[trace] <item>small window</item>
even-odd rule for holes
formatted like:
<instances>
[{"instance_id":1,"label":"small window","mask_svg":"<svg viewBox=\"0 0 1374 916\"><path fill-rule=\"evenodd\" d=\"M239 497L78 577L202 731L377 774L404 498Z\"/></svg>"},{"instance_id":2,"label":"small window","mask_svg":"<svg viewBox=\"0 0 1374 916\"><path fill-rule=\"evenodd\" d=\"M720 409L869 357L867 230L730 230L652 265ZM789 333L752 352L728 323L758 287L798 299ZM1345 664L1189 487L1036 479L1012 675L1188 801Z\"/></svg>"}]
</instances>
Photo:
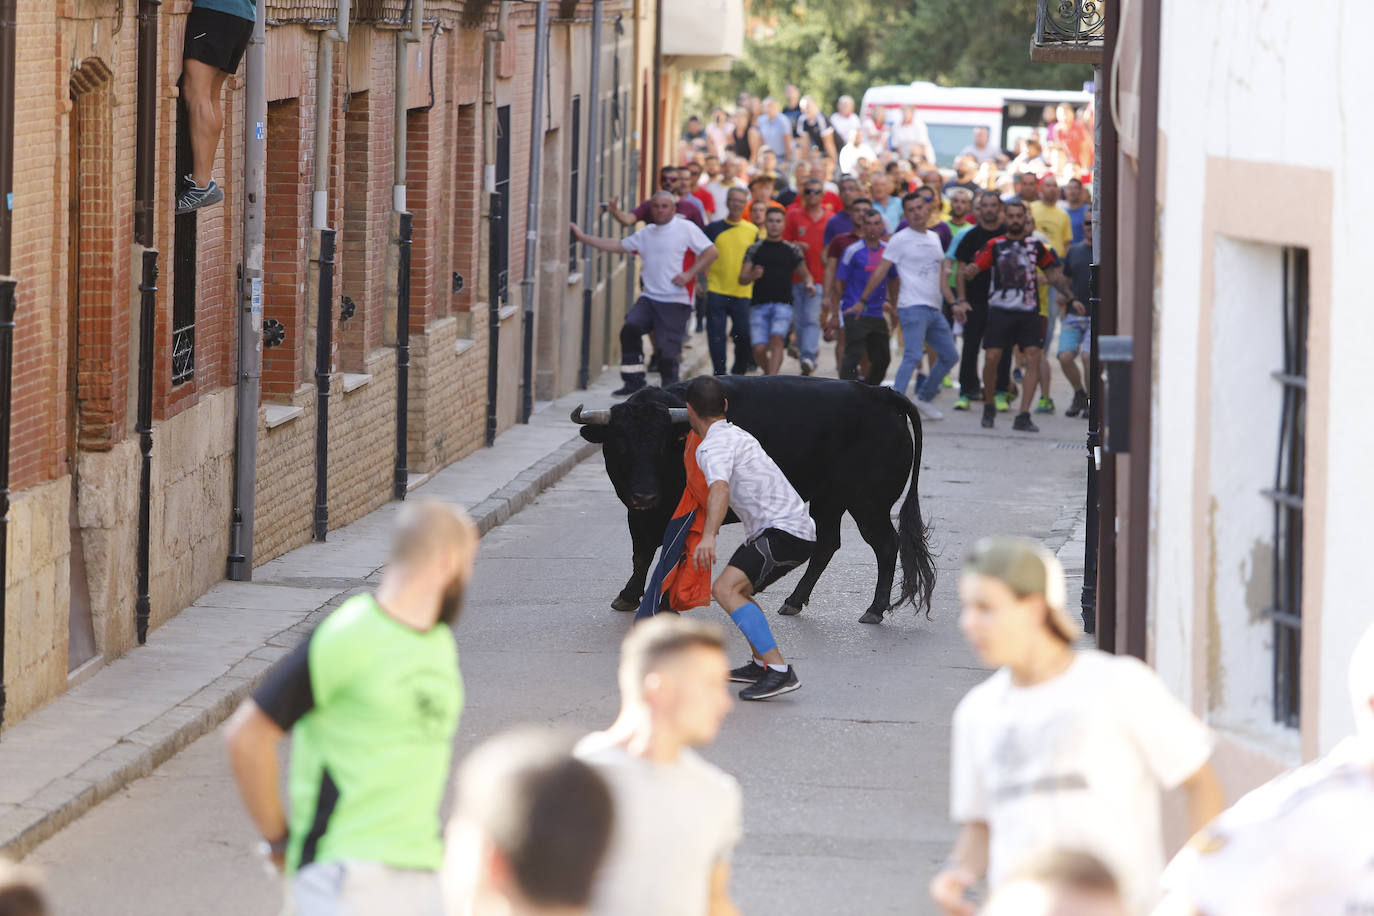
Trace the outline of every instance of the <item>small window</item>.
<instances>
[{"instance_id":1,"label":"small window","mask_svg":"<svg viewBox=\"0 0 1374 916\"><path fill-rule=\"evenodd\" d=\"M173 230L172 334L172 352L171 356L172 384L176 386L193 380L195 373L195 336L197 281L197 213L193 211L175 216ZM176 137L177 176L185 176L193 170L188 115L184 102L179 101Z\"/></svg>"},{"instance_id":2,"label":"small window","mask_svg":"<svg viewBox=\"0 0 1374 916\"><path fill-rule=\"evenodd\" d=\"M570 222L578 223L580 186L580 145L581 111L580 96L574 96L572 100L571 116L569 188L570 196ZM569 242L569 270L572 271L577 258L577 244L574 240Z\"/></svg>"},{"instance_id":3,"label":"small window","mask_svg":"<svg viewBox=\"0 0 1374 916\"><path fill-rule=\"evenodd\" d=\"M1308 257L1305 249L1285 248L1283 256L1283 366L1271 374L1282 390L1274 487L1263 492L1274 505L1273 544L1272 603L1267 612L1274 625L1273 660L1274 720L1295 729L1300 725L1304 473L1308 303Z\"/></svg>"}]
</instances>

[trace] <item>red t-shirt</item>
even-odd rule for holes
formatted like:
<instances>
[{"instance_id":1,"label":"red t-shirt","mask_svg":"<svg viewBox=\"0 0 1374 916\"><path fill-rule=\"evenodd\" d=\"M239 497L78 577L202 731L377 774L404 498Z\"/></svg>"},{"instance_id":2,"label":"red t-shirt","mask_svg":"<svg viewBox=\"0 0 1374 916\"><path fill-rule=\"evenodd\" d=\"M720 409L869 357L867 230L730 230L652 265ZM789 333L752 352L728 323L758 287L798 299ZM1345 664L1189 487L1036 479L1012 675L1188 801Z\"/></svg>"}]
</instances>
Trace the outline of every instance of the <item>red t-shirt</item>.
<instances>
[{"instance_id":1,"label":"red t-shirt","mask_svg":"<svg viewBox=\"0 0 1374 916\"><path fill-rule=\"evenodd\" d=\"M827 190L823 192L822 199L823 205L829 208L833 214L840 212L844 209L843 201L837 193L832 191Z\"/></svg>"},{"instance_id":2,"label":"red t-shirt","mask_svg":"<svg viewBox=\"0 0 1374 916\"><path fill-rule=\"evenodd\" d=\"M692 196L696 197L702 204L705 210L709 222L716 209L713 195L703 187L699 187L692 192Z\"/></svg>"},{"instance_id":3,"label":"red t-shirt","mask_svg":"<svg viewBox=\"0 0 1374 916\"><path fill-rule=\"evenodd\" d=\"M805 253L807 265L813 279L818 283L824 277L822 258L825 244L823 240L825 225L833 213L829 208L823 207L819 218L812 219L808 211L803 207L787 210L783 239L795 242L802 246Z\"/></svg>"}]
</instances>

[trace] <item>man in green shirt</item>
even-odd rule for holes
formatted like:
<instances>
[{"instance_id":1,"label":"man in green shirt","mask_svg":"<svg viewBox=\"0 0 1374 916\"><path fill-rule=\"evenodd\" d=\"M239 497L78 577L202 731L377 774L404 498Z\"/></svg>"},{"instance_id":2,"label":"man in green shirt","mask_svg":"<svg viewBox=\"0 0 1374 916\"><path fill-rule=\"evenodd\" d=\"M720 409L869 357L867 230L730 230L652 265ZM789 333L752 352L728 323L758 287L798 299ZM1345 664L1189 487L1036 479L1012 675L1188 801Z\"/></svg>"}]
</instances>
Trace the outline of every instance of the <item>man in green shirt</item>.
<instances>
[{"instance_id":1,"label":"man in green shirt","mask_svg":"<svg viewBox=\"0 0 1374 916\"><path fill-rule=\"evenodd\" d=\"M416 502L402 508L389 560L376 593L353 596L321 623L306 640L276 666L259 689L237 711L225 731L229 757L246 810L264 838L263 853L291 878L290 895L299 916L390 911L440 916L442 903L438 872L443 859L439 808L450 768L452 743L464 697L452 631L472 569L479 534L463 510L437 502ZM277 744L289 729L292 735L288 822L278 791Z\"/></svg>"}]
</instances>

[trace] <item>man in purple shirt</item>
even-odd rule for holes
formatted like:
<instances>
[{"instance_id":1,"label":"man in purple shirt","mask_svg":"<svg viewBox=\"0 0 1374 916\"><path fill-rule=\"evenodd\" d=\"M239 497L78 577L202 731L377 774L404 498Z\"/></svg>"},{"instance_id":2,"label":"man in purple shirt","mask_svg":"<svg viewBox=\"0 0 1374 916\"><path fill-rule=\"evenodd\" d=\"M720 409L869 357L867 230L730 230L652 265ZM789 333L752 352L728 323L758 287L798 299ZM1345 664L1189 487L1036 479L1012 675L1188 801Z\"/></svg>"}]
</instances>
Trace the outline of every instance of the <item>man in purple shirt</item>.
<instances>
[{"instance_id":1,"label":"man in purple shirt","mask_svg":"<svg viewBox=\"0 0 1374 916\"><path fill-rule=\"evenodd\" d=\"M892 307L887 294L887 284L878 284L866 298L862 295L874 271L882 261L885 246L881 240L887 226L880 211L868 209L861 218L861 238L847 247L839 259L835 275L843 290L840 311L844 321L845 345L840 375L841 379L857 379L859 366L864 354L869 356L870 369L864 380L867 384L876 386L882 384L890 359L889 325L887 316Z\"/></svg>"},{"instance_id":2,"label":"man in purple shirt","mask_svg":"<svg viewBox=\"0 0 1374 916\"><path fill-rule=\"evenodd\" d=\"M673 166L665 166L660 171L660 189L673 195L675 202L675 213L688 219L704 230L705 224L700 203L690 196L690 189L679 188L679 170ZM632 227L641 222L651 222L650 206L651 200L646 200L628 214L619 208L618 198L612 198L606 204L607 212L624 226Z\"/></svg>"}]
</instances>

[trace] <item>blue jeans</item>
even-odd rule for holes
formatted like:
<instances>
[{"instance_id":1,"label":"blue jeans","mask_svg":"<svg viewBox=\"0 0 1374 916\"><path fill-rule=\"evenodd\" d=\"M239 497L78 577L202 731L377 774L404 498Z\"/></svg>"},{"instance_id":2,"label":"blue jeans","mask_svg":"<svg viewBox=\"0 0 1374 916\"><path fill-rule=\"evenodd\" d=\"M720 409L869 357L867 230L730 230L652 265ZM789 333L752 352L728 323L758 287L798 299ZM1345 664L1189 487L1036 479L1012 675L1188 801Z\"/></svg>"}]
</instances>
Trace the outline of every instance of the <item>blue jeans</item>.
<instances>
[{"instance_id":1,"label":"blue jeans","mask_svg":"<svg viewBox=\"0 0 1374 916\"><path fill-rule=\"evenodd\" d=\"M733 374L744 374L752 364L750 329L750 299L709 292L707 298L706 330L710 355L715 375L725 375L727 371L727 318L731 326L729 338L734 341L734 362L731 370Z\"/></svg>"},{"instance_id":2,"label":"blue jeans","mask_svg":"<svg viewBox=\"0 0 1374 916\"><path fill-rule=\"evenodd\" d=\"M797 334L800 359L818 360L821 333L820 326L820 319L822 304L822 295L818 284L816 294L809 293L805 284L793 284L793 300L794 326Z\"/></svg>"},{"instance_id":3,"label":"blue jeans","mask_svg":"<svg viewBox=\"0 0 1374 916\"><path fill-rule=\"evenodd\" d=\"M931 401L939 394L944 377L958 360L958 354L948 322L938 308L924 305L898 308L898 315L904 339L904 355L896 373L893 389L905 395L912 376L920 364L926 342L934 350L938 361L916 395L922 400Z\"/></svg>"}]
</instances>

